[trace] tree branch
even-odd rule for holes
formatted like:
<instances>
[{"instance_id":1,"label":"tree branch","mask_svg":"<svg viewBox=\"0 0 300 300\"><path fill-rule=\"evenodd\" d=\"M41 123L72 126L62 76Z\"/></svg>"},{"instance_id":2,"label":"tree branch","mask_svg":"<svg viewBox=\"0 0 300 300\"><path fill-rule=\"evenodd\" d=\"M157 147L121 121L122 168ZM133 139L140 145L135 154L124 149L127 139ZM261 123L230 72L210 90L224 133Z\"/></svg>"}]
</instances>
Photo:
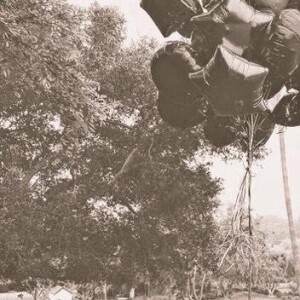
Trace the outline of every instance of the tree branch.
<instances>
[{"instance_id":1,"label":"tree branch","mask_svg":"<svg viewBox=\"0 0 300 300\"><path fill-rule=\"evenodd\" d=\"M131 170L134 159L135 158L138 151L138 147L135 147L130 153L126 160L125 161L120 171L116 174L114 178L111 182L111 184L114 184L119 180L126 174Z\"/></svg>"}]
</instances>

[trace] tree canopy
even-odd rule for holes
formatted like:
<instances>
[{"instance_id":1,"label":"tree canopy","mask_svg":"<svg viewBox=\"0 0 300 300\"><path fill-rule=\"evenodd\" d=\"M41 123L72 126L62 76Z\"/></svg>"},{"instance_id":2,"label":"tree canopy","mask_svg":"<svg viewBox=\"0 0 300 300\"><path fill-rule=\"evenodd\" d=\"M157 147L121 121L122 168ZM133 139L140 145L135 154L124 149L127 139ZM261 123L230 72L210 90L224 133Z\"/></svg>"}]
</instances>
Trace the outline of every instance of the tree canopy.
<instances>
[{"instance_id":1,"label":"tree canopy","mask_svg":"<svg viewBox=\"0 0 300 300\"><path fill-rule=\"evenodd\" d=\"M1 40L0 45L1 68L0 91L1 95L0 126L0 182L0 221L3 229L0 238L0 276L20 281L29 277L82 282L105 281L118 285L137 286L142 277L144 282L158 279L162 272L169 272L177 281L178 286L184 285L182 274L190 271L196 266L203 271L215 268L216 224L213 215L218 205L217 196L222 184L210 174L208 166L195 160L195 156L218 151L226 156L231 155L231 149L215 150L204 139L201 127L190 130L172 129L161 121L155 108L156 92L150 76L150 59L157 46L155 41L145 39L130 45L125 45L125 21L116 9L93 5L87 10L78 10L61 0L39 0L3 1L0 13Z\"/></svg>"}]
</instances>

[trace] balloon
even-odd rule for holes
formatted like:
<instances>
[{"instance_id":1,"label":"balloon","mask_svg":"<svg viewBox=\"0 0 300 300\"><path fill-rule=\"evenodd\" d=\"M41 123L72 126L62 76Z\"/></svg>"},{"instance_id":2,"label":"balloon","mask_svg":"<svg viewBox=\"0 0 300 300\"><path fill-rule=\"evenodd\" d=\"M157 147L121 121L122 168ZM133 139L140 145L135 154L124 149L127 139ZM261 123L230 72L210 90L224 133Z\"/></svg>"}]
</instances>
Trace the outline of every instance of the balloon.
<instances>
[{"instance_id":1,"label":"balloon","mask_svg":"<svg viewBox=\"0 0 300 300\"><path fill-rule=\"evenodd\" d=\"M206 65L210 60L213 56L217 47L222 44L224 35L226 35L227 31L224 24L219 23L215 23L213 20L204 22L193 31L191 38L191 42L192 46L199 54L199 59L201 59L201 65Z\"/></svg>"},{"instance_id":2,"label":"balloon","mask_svg":"<svg viewBox=\"0 0 300 300\"><path fill-rule=\"evenodd\" d=\"M190 80L188 75L190 72L194 72L202 68L197 63L197 57L198 55L194 49L188 44L181 42L169 42L155 53L151 63L151 71L153 80L159 90L163 90L171 96L185 95L191 93L198 93L198 92Z\"/></svg>"},{"instance_id":3,"label":"balloon","mask_svg":"<svg viewBox=\"0 0 300 300\"><path fill-rule=\"evenodd\" d=\"M261 121L259 126L254 137L254 144L256 147L260 147L266 144L267 142L270 138L273 133L275 128L275 124L270 115L265 115L267 116L262 115L263 120Z\"/></svg>"},{"instance_id":4,"label":"balloon","mask_svg":"<svg viewBox=\"0 0 300 300\"><path fill-rule=\"evenodd\" d=\"M230 116L238 116L266 111L266 108L263 102L263 87L265 79L268 73L268 69L254 63L252 63L229 51L220 45L216 51L214 56L205 68L190 74L191 81L209 96L209 100L212 107L217 115Z\"/></svg>"},{"instance_id":5,"label":"balloon","mask_svg":"<svg viewBox=\"0 0 300 300\"><path fill-rule=\"evenodd\" d=\"M244 0L224 0L226 1L221 1L212 9L208 13L204 13L193 17L192 20L194 22L201 22L209 20L212 20L217 23L223 23L227 24L229 23L244 24L248 24L255 28L264 24L268 23L273 20L274 15L270 12L256 10Z\"/></svg>"},{"instance_id":6,"label":"balloon","mask_svg":"<svg viewBox=\"0 0 300 300\"><path fill-rule=\"evenodd\" d=\"M274 24L271 32L262 52L263 60L263 64L268 67L270 71L269 73L268 80L276 87L275 90L279 90L298 67L300 59L300 11L293 9L288 9L281 12L278 19Z\"/></svg>"},{"instance_id":7,"label":"balloon","mask_svg":"<svg viewBox=\"0 0 300 300\"><path fill-rule=\"evenodd\" d=\"M208 45L208 49L205 51L210 53L210 58L211 58L217 46L222 44L226 48L239 55L243 54L245 50L251 46L255 48L255 52L259 51L260 46L267 27L274 20L274 14L270 12L259 12L242 0L226 0L217 5L208 13L199 15L192 18L192 21L197 22L198 25L192 35L192 45L197 51ZM206 41L205 46L201 42Z\"/></svg>"},{"instance_id":8,"label":"balloon","mask_svg":"<svg viewBox=\"0 0 300 300\"><path fill-rule=\"evenodd\" d=\"M290 88L297 89L299 92L300 90L300 65L292 75L289 86Z\"/></svg>"},{"instance_id":9,"label":"balloon","mask_svg":"<svg viewBox=\"0 0 300 300\"><path fill-rule=\"evenodd\" d=\"M296 9L300 10L300 1L298 0L289 0L288 3L287 8Z\"/></svg>"},{"instance_id":10,"label":"balloon","mask_svg":"<svg viewBox=\"0 0 300 300\"><path fill-rule=\"evenodd\" d=\"M198 102L202 99L197 99L187 94L185 97L177 97L177 99L172 98L167 94L163 92L159 92L159 96L157 100L157 106L159 114L163 120L171 126L183 129L193 127L199 124L204 121L206 117L203 112L203 109L201 109L201 104Z\"/></svg>"},{"instance_id":11,"label":"balloon","mask_svg":"<svg viewBox=\"0 0 300 300\"><path fill-rule=\"evenodd\" d=\"M209 113L207 120L204 124L203 128L206 139L210 141L211 144L217 147L223 147L231 144L237 140L239 140L242 149L245 153L248 149L249 139L249 135L245 132L245 128L248 128L245 123L250 121L250 116L246 116L240 119L232 117L224 116L217 116L213 113ZM266 143L270 138L273 132L274 132L275 124L272 118L269 114L258 114L252 119L256 121L256 129L253 138L252 144L254 148L258 148L266 144ZM240 126L243 124L245 126Z\"/></svg>"},{"instance_id":12,"label":"balloon","mask_svg":"<svg viewBox=\"0 0 300 300\"><path fill-rule=\"evenodd\" d=\"M231 144L237 139L236 134L234 128L234 119L230 117L224 116L218 116L211 112L208 116L207 121L204 123L203 128L205 138L213 145L216 147L224 147Z\"/></svg>"},{"instance_id":13,"label":"balloon","mask_svg":"<svg viewBox=\"0 0 300 300\"><path fill-rule=\"evenodd\" d=\"M265 9L271 9L274 13L278 14L284 9L287 7L289 0L252 0L252 2L253 6L260 10ZM297 1L299 0L295 0Z\"/></svg>"},{"instance_id":14,"label":"balloon","mask_svg":"<svg viewBox=\"0 0 300 300\"><path fill-rule=\"evenodd\" d=\"M194 25L190 23L191 17L201 10L200 3L196 0L141 0L140 6L147 12L161 32L164 37L166 37L173 33L177 31L181 34L186 37L190 37L191 33L194 28Z\"/></svg>"},{"instance_id":15,"label":"balloon","mask_svg":"<svg viewBox=\"0 0 300 300\"><path fill-rule=\"evenodd\" d=\"M270 138L273 133L275 128L275 124L271 115L269 114L258 114L251 118L256 121L255 122L255 130L252 142L252 146L255 150L256 149L265 145ZM247 152L249 145L249 136L247 133L246 136L240 133L240 143L242 147L242 151ZM248 117L243 121L248 121L249 123L249 117Z\"/></svg>"},{"instance_id":16,"label":"balloon","mask_svg":"<svg viewBox=\"0 0 300 300\"><path fill-rule=\"evenodd\" d=\"M278 104L275 108L272 114L273 115L273 119L275 123L283 126L292 127L299 126L300 124L300 93L294 94L296 93L290 93L284 97L283 98Z\"/></svg>"},{"instance_id":17,"label":"balloon","mask_svg":"<svg viewBox=\"0 0 300 300\"><path fill-rule=\"evenodd\" d=\"M197 62L199 55L193 49L191 46L183 42L169 42L162 48L157 51L152 59L151 70L153 80L159 91L159 96L157 103L159 113L163 120L172 126L180 128L187 128L195 126L204 120L203 112L206 107L206 99L202 93L196 88L189 78L189 73L202 69Z\"/></svg>"}]
</instances>

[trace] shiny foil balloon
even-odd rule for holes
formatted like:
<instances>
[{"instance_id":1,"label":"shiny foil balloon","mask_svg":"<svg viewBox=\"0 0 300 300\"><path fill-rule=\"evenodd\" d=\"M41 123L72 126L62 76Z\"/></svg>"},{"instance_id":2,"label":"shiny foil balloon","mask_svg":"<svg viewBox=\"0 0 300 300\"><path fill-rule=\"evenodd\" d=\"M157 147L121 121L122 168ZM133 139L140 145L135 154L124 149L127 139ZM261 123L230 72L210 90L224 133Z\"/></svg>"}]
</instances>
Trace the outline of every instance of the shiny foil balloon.
<instances>
[{"instance_id":1,"label":"shiny foil balloon","mask_svg":"<svg viewBox=\"0 0 300 300\"><path fill-rule=\"evenodd\" d=\"M210 61L205 68L191 74L190 75L191 80L201 91L205 91L209 98L209 102L217 115L228 116L238 116L262 112L266 110L263 100L263 90L265 79L268 73L268 69L255 63L252 63L229 51L225 47L219 46L216 51L214 56Z\"/></svg>"},{"instance_id":2,"label":"shiny foil balloon","mask_svg":"<svg viewBox=\"0 0 300 300\"><path fill-rule=\"evenodd\" d=\"M237 138L236 133L234 127L235 123L234 122L234 118L229 117L225 116L218 116L211 110L208 115L207 120L203 125L203 130L205 138L215 147L224 147L229 145L238 139Z\"/></svg>"},{"instance_id":3,"label":"shiny foil balloon","mask_svg":"<svg viewBox=\"0 0 300 300\"><path fill-rule=\"evenodd\" d=\"M226 48L239 55L243 55L244 51L250 47L255 48L255 52L259 52L266 29L274 19L274 14L268 11L264 12L257 11L243 0L226 0L217 5L208 13L199 15L191 19L198 24L192 35L192 46L198 51L209 53L211 58L217 46L222 44Z\"/></svg>"},{"instance_id":4,"label":"shiny foil balloon","mask_svg":"<svg viewBox=\"0 0 300 300\"><path fill-rule=\"evenodd\" d=\"M181 34L186 37L190 37L191 33L194 29L194 25L189 21L197 12L201 12L201 8L197 0L142 0L140 5L148 14L152 19L164 37L166 37L177 31Z\"/></svg>"},{"instance_id":5,"label":"shiny foil balloon","mask_svg":"<svg viewBox=\"0 0 300 300\"><path fill-rule=\"evenodd\" d=\"M300 124L300 93L294 94L296 93L290 93L284 97L275 108L272 114L273 115L273 119L275 123L283 126L292 127L299 126Z\"/></svg>"},{"instance_id":6,"label":"shiny foil balloon","mask_svg":"<svg viewBox=\"0 0 300 300\"><path fill-rule=\"evenodd\" d=\"M188 44L183 42L169 42L155 53L151 63L151 73L154 82L159 91L159 96L157 102L158 111L163 120L173 127L182 128L189 128L197 125L204 120L205 117L203 113L207 107L206 98L203 93L201 93L189 79L189 73L200 70L201 67L198 63L199 54Z\"/></svg>"},{"instance_id":7,"label":"shiny foil balloon","mask_svg":"<svg viewBox=\"0 0 300 300\"><path fill-rule=\"evenodd\" d=\"M286 8L289 2L289 0L251 0L251 4L253 4L253 6L260 10L264 10L269 9L273 11L274 13L279 14L282 10ZM299 0L295 0L297 1Z\"/></svg>"},{"instance_id":8,"label":"shiny foil balloon","mask_svg":"<svg viewBox=\"0 0 300 300\"><path fill-rule=\"evenodd\" d=\"M184 129L193 127L199 124L204 121L206 117L203 111L201 104L198 102L202 100L188 95L176 97L175 99L166 93L162 92L159 92L159 96L157 100L157 106L160 117L167 123L171 126L178 128Z\"/></svg>"},{"instance_id":9,"label":"shiny foil balloon","mask_svg":"<svg viewBox=\"0 0 300 300\"><path fill-rule=\"evenodd\" d=\"M262 54L262 63L269 68L269 72L268 81L273 85L272 89L274 90L271 94L275 94L293 74L297 68L300 62L300 11L295 9L288 9L281 12L277 21L273 24L271 32L264 46Z\"/></svg>"},{"instance_id":10,"label":"shiny foil balloon","mask_svg":"<svg viewBox=\"0 0 300 300\"><path fill-rule=\"evenodd\" d=\"M151 70L152 78L158 90L163 91L175 96L198 93L189 78L189 73L200 70L201 68L198 64L198 54L189 44L181 42L169 42L155 53L152 59L151 66Z\"/></svg>"},{"instance_id":11,"label":"shiny foil balloon","mask_svg":"<svg viewBox=\"0 0 300 300\"><path fill-rule=\"evenodd\" d=\"M288 3L287 8L293 9L297 9L300 10L300 1L298 0L289 0Z\"/></svg>"},{"instance_id":12,"label":"shiny foil balloon","mask_svg":"<svg viewBox=\"0 0 300 300\"><path fill-rule=\"evenodd\" d=\"M265 145L272 135L274 131L275 127L275 124L273 119L270 113L265 113L267 114L258 114L252 117L252 120L255 120L255 126L254 134L252 142L252 146L255 150L256 149ZM239 141L243 151L247 152L249 148L249 135L247 134L240 134ZM248 116L242 121L247 122L251 122L249 118L251 118ZM248 126L244 126L244 128L246 127Z\"/></svg>"}]
</instances>

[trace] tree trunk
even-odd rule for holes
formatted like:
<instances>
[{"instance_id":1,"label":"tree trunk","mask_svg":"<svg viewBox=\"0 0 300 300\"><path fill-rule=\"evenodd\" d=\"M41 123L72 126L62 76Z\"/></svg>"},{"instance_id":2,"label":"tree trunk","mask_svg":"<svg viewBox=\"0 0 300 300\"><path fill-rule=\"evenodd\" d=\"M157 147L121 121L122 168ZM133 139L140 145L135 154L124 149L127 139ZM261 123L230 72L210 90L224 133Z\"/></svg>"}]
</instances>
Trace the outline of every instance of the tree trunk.
<instances>
[{"instance_id":1,"label":"tree trunk","mask_svg":"<svg viewBox=\"0 0 300 300\"><path fill-rule=\"evenodd\" d=\"M186 298L190 299L191 297L190 281L190 275L188 272L186 282Z\"/></svg>"},{"instance_id":2,"label":"tree trunk","mask_svg":"<svg viewBox=\"0 0 300 300\"><path fill-rule=\"evenodd\" d=\"M135 289L133 286L130 290L129 294L129 298L132 299L136 298L135 297Z\"/></svg>"},{"instance_id":3,"label":"tree trunk","mask_svg":"<svg viewBox=\"0 0 300 300\"><path fill-rule=\"evenodd\" d=\"M196 279L197 271L197 267L198 266L194 265L192 273L191 281L192 285L192 293L193 299L198 300L198 298L196 290Z\"/></svg>"},{"instance_id":4,"label":"tree trunk","mask_svg":"<svg viewBox=\"0 0 300 300\"><path fill-rule=\"evenodd\" d=\"M107 300L107 284L105 281L103 284L103 300Z\"/></svg>"},{"instance_id":5,"label":"tree trunk","mask_svg":"<svg viewBox=\"0 0 300 300\"><path fill-rule=\"evenodd\" d=\"M151 296L151 286L149 273L147 271L146 289L147 288L146 294L147 298L150 298Z\"/></svg>"},{"instance_id":6,"label":"tree trunk","mask_svg":"<svg viewBox=\"0 0 300 300\"><path fill-rule=\"evenodd\" d=\"M38 300L38 292L37 288L35 289L34 290L34 294L33 292L34 296L34 300Z\"/></svg>"},{"instance_id":7,"label":"tree trunk","mask_svg":"<svg viewBox=\"0 0 300 300\"><path fill-rule=\"evenodd\" d=\"M201 284L201 288L200 293L199 300L202 300L203 299L204 287L206 279L206 273L204 273Z\"/></svg>"},{"instance_id":8,"label":"tree trunk","mask_svg":"<svg viewBox=\"0 0 300 300\"><path fill-rule=\"evenodd\" d=\"M281 163L283 180L285 200L287 212L289 229L292 248L293 257L295 269L296 279L298 287L298 292L300 296L300 270L299 251L297 243L297 239L295 226L293 216L291 201L289 186L288 177L286 157L286 151L285 144L284 133L280 133L279 136L280 141Z\"/></svg>"}]
</instances>

